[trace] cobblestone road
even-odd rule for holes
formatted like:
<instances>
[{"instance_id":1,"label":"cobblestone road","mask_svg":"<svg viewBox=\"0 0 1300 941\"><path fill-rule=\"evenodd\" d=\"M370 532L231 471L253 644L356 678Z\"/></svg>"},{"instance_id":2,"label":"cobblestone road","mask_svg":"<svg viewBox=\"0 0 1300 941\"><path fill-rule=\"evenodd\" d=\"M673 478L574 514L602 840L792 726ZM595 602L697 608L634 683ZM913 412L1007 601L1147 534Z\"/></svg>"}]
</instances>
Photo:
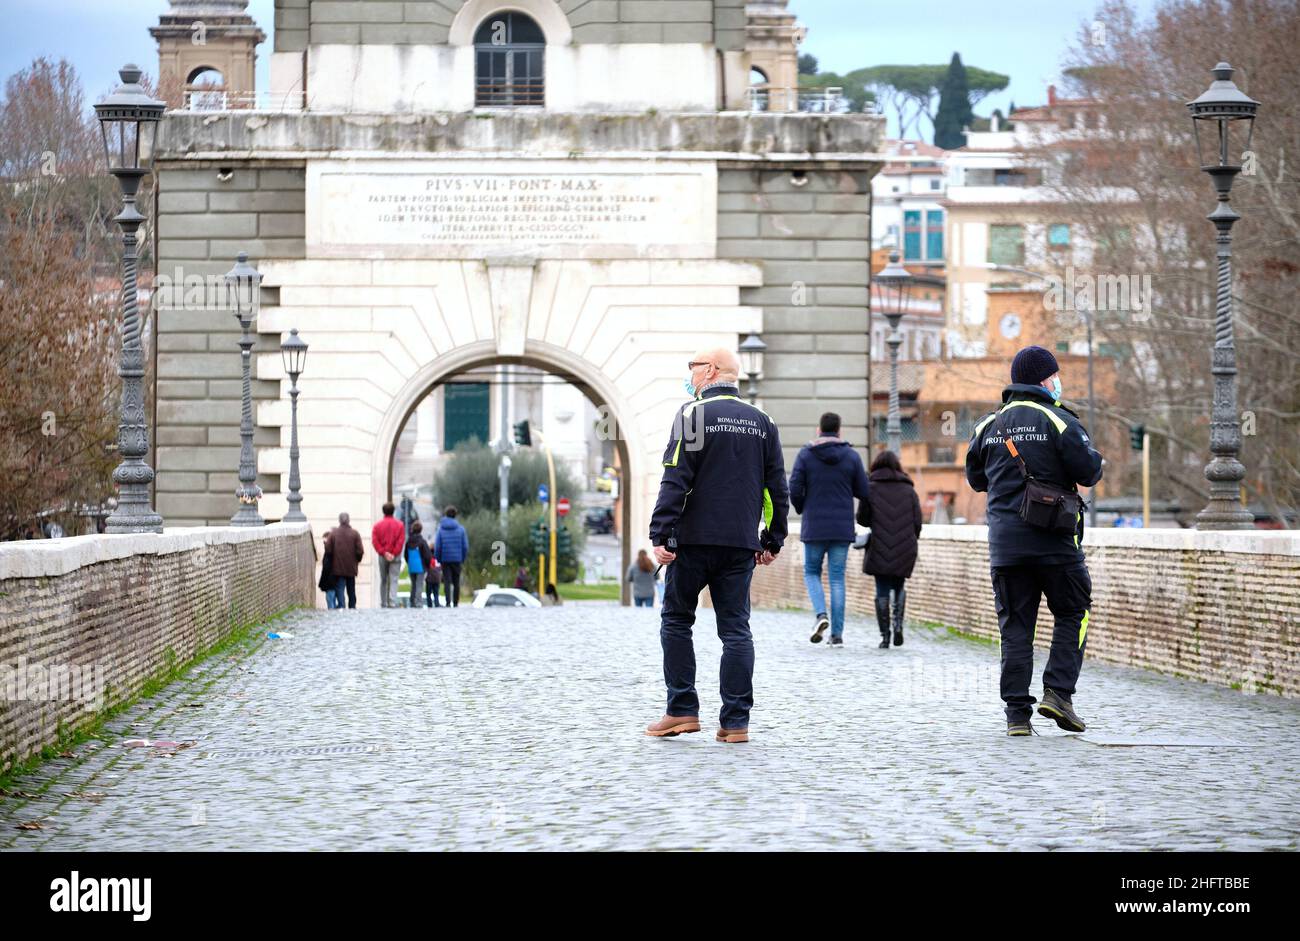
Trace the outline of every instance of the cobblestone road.
<instances>
[{"instance_id":1,"label":"cobblestone road","mask_svg":"<svg viewBox=\"0 0 1300 941\"><path fill-rule=\"evenodd\" d=\"M715 743L718 655L711 612L703 612L697 642L705 732L672 739L645 738L642 727L663 713L656 611L573 604L553 610L301 612L282 623L292 639L268 640L214 659L110 723L104 734L21 780L0 803L0 850L333 849L1296 849L1300 830L1295 783L1300 774L1299 704L1087 662L1076 705L1091 727L1081 739L1036 718L1041 737L1007 740L997 693L995 647L915 628L902 649L876 650L874 627L851 617L844 650L810 645L805 614L756 612L757 698L748 746ZM126 746L131 738L197 743L185 749Z\"/></svg>"}]
</instances>

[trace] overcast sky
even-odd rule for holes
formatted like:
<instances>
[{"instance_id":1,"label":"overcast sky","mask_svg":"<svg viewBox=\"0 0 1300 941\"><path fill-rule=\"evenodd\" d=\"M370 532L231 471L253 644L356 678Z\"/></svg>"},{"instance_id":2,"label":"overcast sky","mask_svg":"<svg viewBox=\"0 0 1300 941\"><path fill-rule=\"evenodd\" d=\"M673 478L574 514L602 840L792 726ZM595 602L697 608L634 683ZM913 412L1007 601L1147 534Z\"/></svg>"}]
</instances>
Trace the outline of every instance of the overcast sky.
<instances>
[{"instance_id":1,"label":"overcast sky","mask_svg":"<svg viewBox=\"0 0 1300 941\"><path fill-rule=\"evenodd\" d=\"M1019 107L1043 102L1047 85L1058 79L1062 55L1082 24L1091 21L1097 3L1092 0L792 0L789 5L809 31L803 50L818 57L822 69L843 72L868 65L945 63L956 50L967 64L1011 75L1009 89L988 99L977 109L981 115L1014 101ZM110 90L119 67L131 59L152 75L157 71L156 47L147 30L168 7L166 0L0 0L0 11L7 28L0 54L0 74L6 77L40 56L65 57L76 67L91 101ZM273 29L273 0L251 0L249 10L269 36ZM259 55L259 88L266 88L270 39ZM1149 13L1156 0L1135 0L1142 13Z\"/></svg>"}]
</instances>

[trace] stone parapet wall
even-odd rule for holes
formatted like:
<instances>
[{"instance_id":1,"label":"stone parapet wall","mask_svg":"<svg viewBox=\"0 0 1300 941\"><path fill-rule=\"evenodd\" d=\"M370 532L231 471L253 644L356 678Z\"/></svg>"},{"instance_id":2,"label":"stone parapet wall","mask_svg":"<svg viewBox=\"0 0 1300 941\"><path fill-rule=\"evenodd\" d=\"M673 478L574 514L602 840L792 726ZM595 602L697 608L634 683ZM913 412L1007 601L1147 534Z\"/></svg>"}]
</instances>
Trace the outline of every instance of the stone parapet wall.
<instances>
[{"instance_id":1,"label":"stone parapet wall","mask_svg":"<svg viewBox=\"0 0 1300 941\"><path fill-rule=\"evenodd\" d=\"M164 679L174 669L227 638L236 629L265 620L286 609L314 604L315 547L306 524L278 524L260 528L171 529L162 534L94 536L0 544L0 774L95 719L96 715L139 694L150 679Z\"/></svg>"},{"instance_id":2,"label":"stone parapet wall","mask_svg":"<svg viewBox=\"0 0 1300 941\"><path fill-rule=\"evenodd\" d=\"M1084 540L1093 587L1087 657L1250 691L1300 697L1300 535L1287 532L1208 532L1157 530L1089 530ZM998 638L988 560L986 526L925 526L917 566L907 585L908 620L934 623L980 637ZM755 570L753 606L808 608L797 527L776 565ZM862 553L850 551L847 580L848 611L874 619L874 580L861 572ZM1036 645L1045 651L1050 644L1052 617L1045 603L1040 607Z\"/></svg>"}]
</instances>

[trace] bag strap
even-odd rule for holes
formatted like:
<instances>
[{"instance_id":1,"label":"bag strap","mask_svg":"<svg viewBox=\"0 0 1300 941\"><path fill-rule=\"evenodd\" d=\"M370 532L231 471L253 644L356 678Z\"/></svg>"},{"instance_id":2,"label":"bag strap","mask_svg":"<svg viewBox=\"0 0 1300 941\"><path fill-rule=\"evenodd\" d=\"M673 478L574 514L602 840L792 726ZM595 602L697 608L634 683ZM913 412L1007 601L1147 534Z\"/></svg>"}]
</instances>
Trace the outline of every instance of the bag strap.
<instances>
[{"instance_id":1,"label":"bag strap","mask_svg":"<svg viewBox=\"0 0 1300 941\"><path fill-rule=\"evenodd\" d=\"M1023 476L1027 480L1033 479L1032 475L1028 472L1027 467L1013 440L1006 432L1003 422L1003 415L1005 406L996 413L995 426L999 432L1006 447L1018 464Z\"/></svg>"}]
</instances>

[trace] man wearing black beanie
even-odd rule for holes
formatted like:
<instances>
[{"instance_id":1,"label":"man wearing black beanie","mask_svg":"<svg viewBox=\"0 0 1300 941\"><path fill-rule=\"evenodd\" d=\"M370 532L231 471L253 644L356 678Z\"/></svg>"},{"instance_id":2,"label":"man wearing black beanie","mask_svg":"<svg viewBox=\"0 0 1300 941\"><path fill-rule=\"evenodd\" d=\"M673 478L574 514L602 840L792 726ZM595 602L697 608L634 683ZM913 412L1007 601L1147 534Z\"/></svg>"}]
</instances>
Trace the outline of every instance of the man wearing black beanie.
<instances>
[{"instance_id":1,"label":"man wearing black beanie","mask_svg":"<svg viewBox=\"0 0 1300 941\"><path fill-rule=\"evenodd\" d=\"M977 422L966 457L966 478L974 490L987 493L987 517L991 574L1001 637L1001 695L1005 704L1008 736L1034 735L1031 719L1035 698L1028 692L1033 670L1033 643L1040 600L1045 595L1054 619L1054 629L1038 712L1068 731L1082 732L1087 727L1074 711L1072 702L1085 648L1090 609L1091 582L1081 546L1083 513L1077 486L1093 487L1102 477L1102 457L1093 447L1077 415L1060 404L1062 390L1056 357L1044 347L1030 346L1018 351L1011 366L1011 384L1003 390L1001 408Z\"/></svg>"}]
</instances>

